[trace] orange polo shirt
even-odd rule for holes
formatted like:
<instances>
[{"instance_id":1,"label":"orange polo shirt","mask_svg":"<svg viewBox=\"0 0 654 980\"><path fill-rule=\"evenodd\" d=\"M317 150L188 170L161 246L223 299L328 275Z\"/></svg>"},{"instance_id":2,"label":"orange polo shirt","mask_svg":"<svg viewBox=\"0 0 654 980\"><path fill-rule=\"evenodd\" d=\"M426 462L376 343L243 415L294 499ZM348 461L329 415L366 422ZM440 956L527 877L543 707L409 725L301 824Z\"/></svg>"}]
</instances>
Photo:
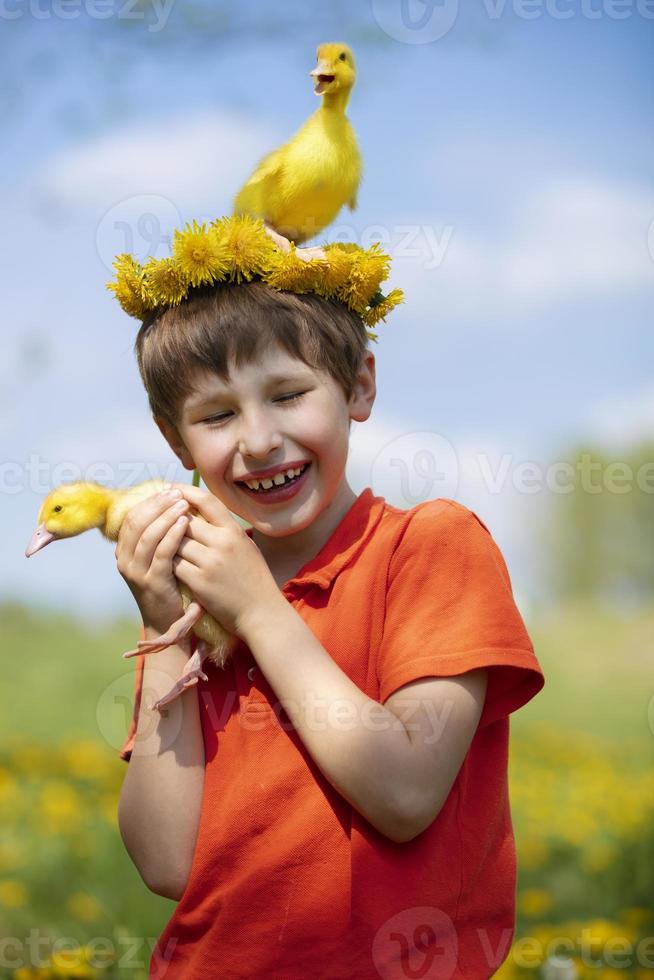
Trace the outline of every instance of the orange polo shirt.
<instances>
[{"instance_id":1,"label":"orange polo shirt","mask_svg":"<svg viewBox=\"0 0 654 980\"><path fill-rule=\"evenodd\" d=\"M450 793L433 823L409 843L394 843L379 832L329 784L308 753L246 645L241 642L225 672L204 661L209 680L196 685L205 749L205 782L199 830L188 885L158 941L150 966L150 977L171 980L395 980L482 980L493 975L510 950L515 926L516 857L507 786L509 715L539 693L545 680L513 596L506 564L488 529L474 513L454 500L438 498L401 511L367 488L357 498L320 552L284 585L283 593L344 672L372 699L382 703L400 687L419 678L458 675L479 667L489 668L487 694L479 725ZM134 718L120 757L130 759L140 698L141 662L137 670Z\"/></svg>"}]
</instances>

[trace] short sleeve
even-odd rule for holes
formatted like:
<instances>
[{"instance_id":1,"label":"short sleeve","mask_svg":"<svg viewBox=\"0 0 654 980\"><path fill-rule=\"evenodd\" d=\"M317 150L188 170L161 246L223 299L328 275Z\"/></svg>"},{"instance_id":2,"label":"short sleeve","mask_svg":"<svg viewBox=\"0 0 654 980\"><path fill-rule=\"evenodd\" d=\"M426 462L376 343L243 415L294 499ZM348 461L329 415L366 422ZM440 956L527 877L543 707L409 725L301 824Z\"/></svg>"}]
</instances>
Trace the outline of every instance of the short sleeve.
<instances>
[{"instance_id":1,"label":"short sleeve","mask_svg":"<svg viewBox=\"0 0 654 980\"><path fill-rule=\"evenodd\" d=\"M478 668L489 668L486 697L479 728L507 716L531 700L544 687L544 677L522 618L514 600L508 570L502 555L489 530L473 511L455 501L439 499L418 506L404 531L389 564L384 630L377 658L377 670L382 703L399 688L424 676L454 676Z\"/></svg>"},{"instance_id":2,"label":"short sleeve","mask_svg":"<svg viewBox=\"0 0 654 980\"><path fill-rule=\"evenodd\" d=\"M141 700L145 655L141 654L136 659L134 691L134 700L133 711L126 738L119 752L119 757L123 760L129 762L134 744L136 735ZM143 626L141 626L140 638L145 639L145 631Z\"/></svg>"}]
</instances>

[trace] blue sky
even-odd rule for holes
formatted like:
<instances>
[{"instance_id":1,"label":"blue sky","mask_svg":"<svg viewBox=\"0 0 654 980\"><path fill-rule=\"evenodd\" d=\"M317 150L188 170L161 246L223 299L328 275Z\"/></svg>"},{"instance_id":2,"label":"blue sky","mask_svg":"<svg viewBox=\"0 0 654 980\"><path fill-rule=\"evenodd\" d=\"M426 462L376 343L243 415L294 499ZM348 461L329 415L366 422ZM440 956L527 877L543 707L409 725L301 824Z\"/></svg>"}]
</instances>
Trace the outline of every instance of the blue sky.
<instances>
[{"instance_id":1,"label":"blue sky","mask_svg":"<svg viewBox=\"0 0 654 980\"><path fill-rule=\"evenodd\" d=\"M540 599L538 527L553 501L544 474L570 447L585 439L607 447L615 457L651 432L654 415L651 312L654 289L654 205L651 60L654 3L609 0L451 3L408 2L408 15L432 28L453 19L441 36L418 44L402 24L400 0L357 3L199 4L139 5L143 20L127 19L124 3L107 4L111 17L99 20L91 0L69 5L69 20L55 14L60 7L16 0L3 6L0 48L4 330L9 354L1 371L5 543L1 567L3 595L53 603L89 615L134 612L133 599L115 569L112 547L95 533L51 548L27 562L23 555L43 495L55 483L84 474L118 486L158 473L186 480L150 419L131 350L137 323L125 315L105 287L116 252L167 255L166 237L184 221L229 213L233 196L260 156L292 135L318 104L308 76L320 41L345 40L355 49L359 75L348 109L365 161L357 212L344 211L322 238L384 242L393 260L391 284L405 288L406 302L379 328L377 402L370 422L354 426L348 476L356 493L369 486L400 508L438 495L458 499L485 520L506 556L521 609ZM524 492L520 467L529 462L544 476L536 492ZM506 477L493 488L488 475L505 459Z\"/></svg>"}]
</instances>

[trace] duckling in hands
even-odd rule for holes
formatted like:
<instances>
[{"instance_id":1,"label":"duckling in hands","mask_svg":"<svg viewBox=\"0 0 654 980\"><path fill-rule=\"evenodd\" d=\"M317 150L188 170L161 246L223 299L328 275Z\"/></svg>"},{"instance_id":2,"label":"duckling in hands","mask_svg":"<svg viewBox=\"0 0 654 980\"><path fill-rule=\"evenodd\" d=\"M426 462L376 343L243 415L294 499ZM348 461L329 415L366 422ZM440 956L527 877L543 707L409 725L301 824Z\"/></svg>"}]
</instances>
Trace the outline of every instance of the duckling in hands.
<instances>
[{"instance_id":1,"label":"duckling in hands","mask_svg":"<svg viewBox=\"0 0 654 980\"><path fill-rule=\"evenodd\" d=\"M109 488L93 482L78 481L61 485L49 493L43 502L38 515L38 525L27 546L25 553L28 558L53 541L75 536L93 528L98 528L103 536L112 541L117 541L123 521L131 508L148 497L159 493L168 486L163 480L153 479L123 490ZM224 668L237 643L237 638L230 634L196 602L187 587L178 582L185 614L163 635L154 640L140 640L137 648L122 655L127 657L158 651L183 641L193 632L198 640L198 647L189 659L179 680L168 693L153 706L159 710L200 679L209 680L202 670L202 663L206 656L219 667ZM191 507L192 520L203 520Z\"/></svg>"},{"instance_id":2,"label":"duckling in hands","mask_svg":"<svg viewBox=\"0 0 654 980\"><path fill-rule=\"evenodd\" d=\"M356 67L351 49L344 43L324 43L317 48L317 66L309 73L315 80L314 93L322 98L321 105L288 142L263 158L235 198L233 214L246 214L262 219L269 234L281 249L288 252L291 247L289 239L298 244L317 234L334 220L345 203L353 211L357 205L357 194L362 174L362 163L355 134L345 111L356 77ZM297 249L297 256L306 260L326 257L322 248Z\"/></svg>"}]
</instances>

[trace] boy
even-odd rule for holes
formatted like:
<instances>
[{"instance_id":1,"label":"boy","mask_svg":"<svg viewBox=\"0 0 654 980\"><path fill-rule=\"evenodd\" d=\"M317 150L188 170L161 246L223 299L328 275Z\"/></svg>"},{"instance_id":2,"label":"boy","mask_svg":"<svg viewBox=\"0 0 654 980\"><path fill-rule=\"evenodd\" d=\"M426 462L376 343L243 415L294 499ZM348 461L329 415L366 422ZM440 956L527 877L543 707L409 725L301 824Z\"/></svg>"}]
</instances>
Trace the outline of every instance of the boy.
<instances>
[{"instance_id":1,"label":"boy","mask_svg":"<svg viewBox=\"0 0 654 980\"><path fill-rule=\"evenodd\" d=\"M175 578L185 583L208 611L239 639L235 654L223 672L204 660L207 679L191 686L161 714L148 709L179 677L190 651L176 647L139 659L133 724L120 756L130 760L121 795L118 823L127 848L149 889L179 902L158 943L150 966L150 977L229 980L359 980L414 977L477 980L492 976L509 952L514 929L515 853L507 789L508 715L536 695L545 681L513 597L505 562L483 522L455 500L434 499L402 512L367 488L357 496L345 480L350 423L369 418L376 394L374 355L367 349L365 322L344 303L251 282L203 288L141 327L136 345L139 366L157 424L185 468L199 470L207 491L180 484L134 508L123 526L116 550L118 566L137 600L147 639L166 630L182 611ZM245 532L232 513L251 524Z\"/></svg>"}]
</instances>

